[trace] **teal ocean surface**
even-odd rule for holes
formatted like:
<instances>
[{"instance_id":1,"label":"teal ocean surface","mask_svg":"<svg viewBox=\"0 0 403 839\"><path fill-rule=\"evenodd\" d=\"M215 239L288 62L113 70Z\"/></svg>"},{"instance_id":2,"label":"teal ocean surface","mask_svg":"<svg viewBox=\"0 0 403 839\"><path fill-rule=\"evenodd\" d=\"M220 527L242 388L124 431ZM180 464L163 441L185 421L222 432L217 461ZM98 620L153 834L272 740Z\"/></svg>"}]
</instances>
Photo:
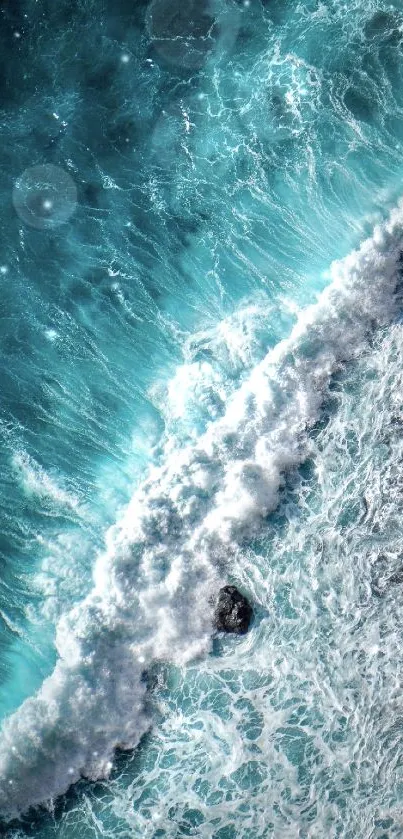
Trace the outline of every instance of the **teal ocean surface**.
<instances>
[{"instance_id":1,"label":"teal ocean surface","mask_svg":"<svg viewBox=\"0 0 403 839\"><path fill-rule=\"evenodd\" d=\"M138 0L4 0L0 12L0 319L0 832L4 839L390 839L403 836L403 180L403 0ZM221 585L235 584L253 602L254 622L245 636L214 634L214 602Z\"/></svg>"}]
</instances>

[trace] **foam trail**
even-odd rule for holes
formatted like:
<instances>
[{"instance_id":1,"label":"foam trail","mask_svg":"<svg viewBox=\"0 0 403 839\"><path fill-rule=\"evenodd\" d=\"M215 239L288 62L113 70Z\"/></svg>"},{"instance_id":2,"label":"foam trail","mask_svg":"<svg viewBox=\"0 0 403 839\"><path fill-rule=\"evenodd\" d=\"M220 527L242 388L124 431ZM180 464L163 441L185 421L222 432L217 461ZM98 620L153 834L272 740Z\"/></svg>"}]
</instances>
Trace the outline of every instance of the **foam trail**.
<instances>
[{"instance_id":1,"label":"foam trail","mask_svg":"<svg viewBox=\"0 0 403 839\"><path fill-rule=\"evenodd\" d=\"M209 649L212 621L211 595L217 588L220 574L245 538L251 536L266 515L276 507L284 473L304 460L309 450L308 430L316 421L333 372L363 349L374 326L389 323L395 312L398 266L403 230L403 203L360 249L331 267L331 282L315 304L301 312L289 338L278 344L251 373L248 379L229 400L225 415L211 423L197 443L182 447L167 440L161 467L156 465L132 499L121 522L107 533L107 548L95 565L93 590L86 600L60 621L57 632L57 646L60 658L54 671L36 695L28 700L4 723L0 751L0 812L6 819L17 817L31 806L46 802L62 793L81 776L96 778L109 776L115 747L133 748L151 723L144 709L145 687L141 679L142 670L154 659L167 658L181 664Z\"/></svg>"},{"instance_id":2,"label":"foam trail","mask_svg":"<svg viewBox=\"0 0 403 839\"><path fill-rule=\"evenodd\" d=\"M69 493L58 485L53 478L48 475L25 451L17 451L13 456L12 462L15 470L19 473L22 485L27 495L36 495L44 501L52 504L57 508L68 508L79 512L79 499L74 495Z\"/></svg>"}]
</instances>

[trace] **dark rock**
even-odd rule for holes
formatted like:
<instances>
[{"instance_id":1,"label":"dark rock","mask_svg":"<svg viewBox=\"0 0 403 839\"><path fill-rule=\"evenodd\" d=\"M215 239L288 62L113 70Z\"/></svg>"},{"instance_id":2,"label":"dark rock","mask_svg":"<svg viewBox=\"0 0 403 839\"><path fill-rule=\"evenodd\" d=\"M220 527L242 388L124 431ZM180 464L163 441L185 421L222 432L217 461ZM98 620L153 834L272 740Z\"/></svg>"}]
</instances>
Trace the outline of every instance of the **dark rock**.
<instances>
[{"instance_id":1,"label":"dark rock","mask_svg":"<svg viewBox=\"0 0 403 839\"><path fill-rule=\"evenodd\" d=\"M231 632L229 633L243 634L247 632L253 615L252 608L245 596L241 594L235 586L229 585L223 587L219 593L215 614L215 626L218 631Z\"/></svg>"}]
</instances>

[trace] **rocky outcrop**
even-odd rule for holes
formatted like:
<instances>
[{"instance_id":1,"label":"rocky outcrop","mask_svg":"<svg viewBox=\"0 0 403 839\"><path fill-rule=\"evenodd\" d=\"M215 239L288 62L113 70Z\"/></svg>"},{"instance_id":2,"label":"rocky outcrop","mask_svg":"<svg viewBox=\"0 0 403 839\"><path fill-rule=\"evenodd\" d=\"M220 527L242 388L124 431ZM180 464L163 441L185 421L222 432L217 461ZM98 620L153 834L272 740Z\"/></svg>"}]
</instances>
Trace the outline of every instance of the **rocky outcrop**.
<instances>
[{"instance_id":1,"label":"rocky outcrop","mask_svg":"<svg viewBox=\"0 0 403 839\"><path fill-rule=\"evenodd\" d=\"M245 596L234 586L228 584L220 590L215 612L215 628L220 631L238 634L245 634L248 630L253 614L252 608Z\"/></svg>"}]
</instances>

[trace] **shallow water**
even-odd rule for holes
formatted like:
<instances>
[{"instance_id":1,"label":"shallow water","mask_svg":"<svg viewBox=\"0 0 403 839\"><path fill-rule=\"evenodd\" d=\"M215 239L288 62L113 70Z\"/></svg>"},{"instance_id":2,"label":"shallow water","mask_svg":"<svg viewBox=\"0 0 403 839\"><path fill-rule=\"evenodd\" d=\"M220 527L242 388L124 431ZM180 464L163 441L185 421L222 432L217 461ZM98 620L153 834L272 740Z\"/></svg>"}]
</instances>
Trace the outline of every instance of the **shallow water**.
<instances>
[{"instance_id":1,"label":"shallow water","mask_svg":"<svg viewBox=\"0 0 403 839\"><path fill-rule=\"evenodd\" d=\"M262 2L195 4L107 2L26 2L0 11L2 250L0 255L1 311L1 436L0 713L4 726L0 748L0 807L6 839L58 837L331 837L384 839L402 834L402 787L400 763L401 555L400 443L402 342L401 305L403 85L403 11L400 3ZM229 579L254 601L255 617L251 632L243 639L212 638L213 594Z\"/></svg>"}]
</instances>

